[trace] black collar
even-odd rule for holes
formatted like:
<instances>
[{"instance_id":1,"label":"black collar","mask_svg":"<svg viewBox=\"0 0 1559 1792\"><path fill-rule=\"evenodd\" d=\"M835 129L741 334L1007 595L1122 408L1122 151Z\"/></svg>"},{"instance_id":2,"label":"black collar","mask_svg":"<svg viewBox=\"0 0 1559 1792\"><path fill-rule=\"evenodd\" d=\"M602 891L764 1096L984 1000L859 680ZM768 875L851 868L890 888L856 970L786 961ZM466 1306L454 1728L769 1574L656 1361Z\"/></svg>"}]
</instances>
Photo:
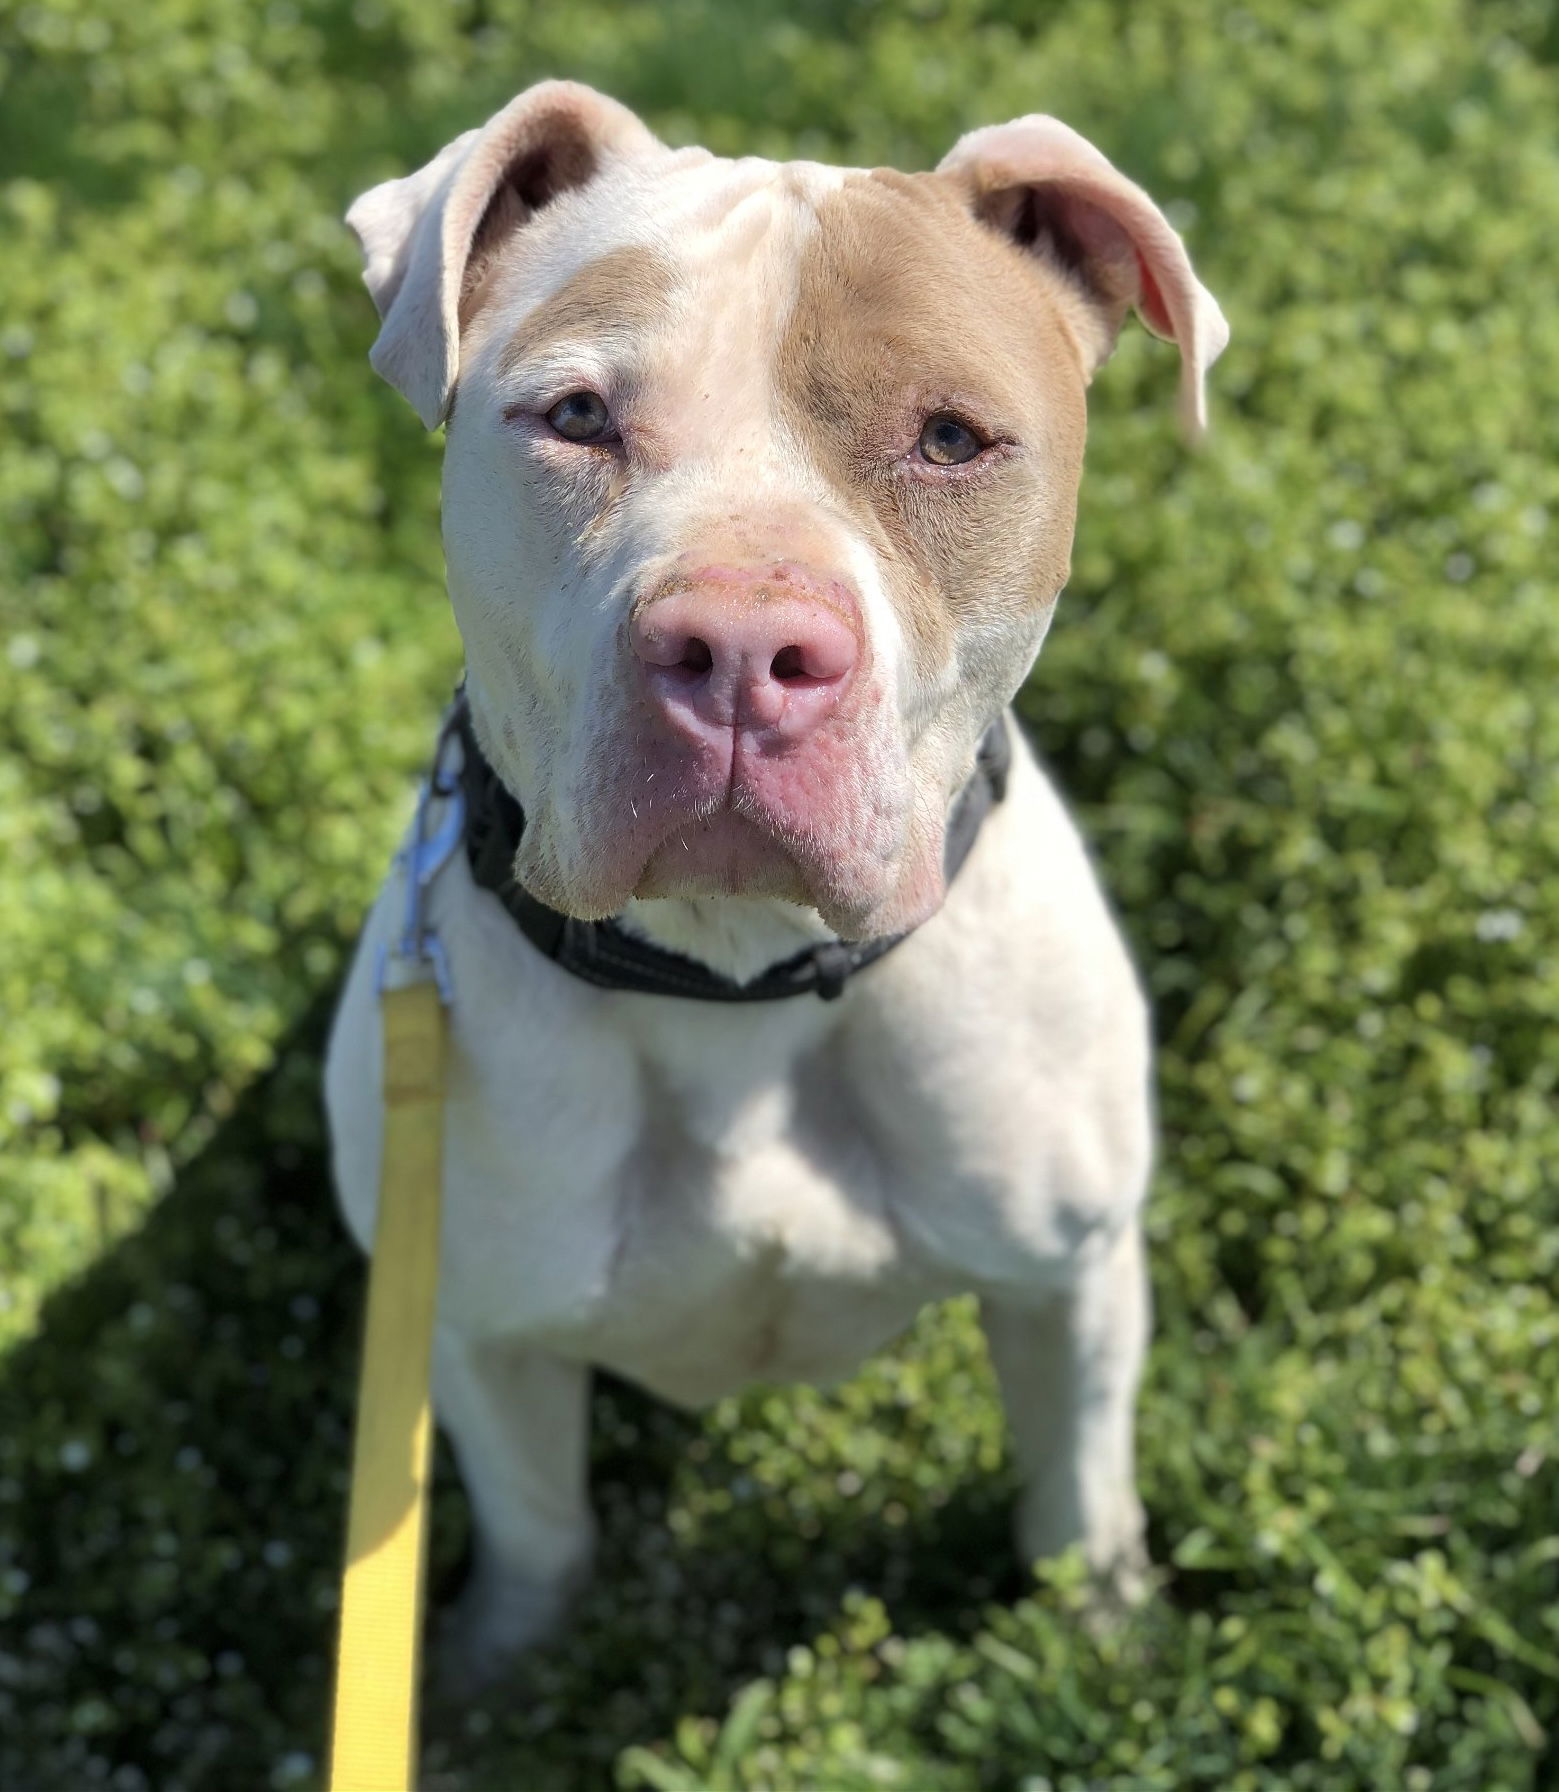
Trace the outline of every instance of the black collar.
<instances>
[{"instance_id":1,"label":"black collar","mask_svg":"<svg viewBox=\"0 0 1559 1792\"><path fill-rule=\"evenodd\" d=\"M739 983L683 955L653 945L612 921L586 922L562 915L529 895L513 877L513 864L525 825L524 811L482 754L474 735L468 703L462 690L450 723L462 746L461 788L465 801L465 846L475 883L495 894L530 942L566 971L601 988L720 1002L753 1002L811 993L829 1001L840 996L848 979L909 936L902 934L858 942L831 940L809 947L769 967L753 980ZM946 834L944 869L949 884L963 865L987 813L1004 797L1012 753L1004 719L998 716L981 740L974 773L955 803Z\"/></svg>"}]
</instances>

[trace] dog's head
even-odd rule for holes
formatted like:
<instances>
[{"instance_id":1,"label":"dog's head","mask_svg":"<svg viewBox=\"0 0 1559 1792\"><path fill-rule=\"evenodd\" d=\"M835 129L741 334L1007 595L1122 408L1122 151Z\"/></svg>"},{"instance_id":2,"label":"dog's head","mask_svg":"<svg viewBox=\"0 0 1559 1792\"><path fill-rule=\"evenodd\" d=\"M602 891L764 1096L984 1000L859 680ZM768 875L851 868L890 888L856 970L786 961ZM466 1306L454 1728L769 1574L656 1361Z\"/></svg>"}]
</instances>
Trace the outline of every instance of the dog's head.
<instances>
[{"instance_id":1,"label":"dog's head","mask_svg":"<svg viewBox=\"0 0 1559 1792\"><path fill-rule=\"evenodd\" d=\"M943 828L982 732L1026 676L1066 578L1084 441L1086 388L1130 308L1181 350L1183 414L1200 428L1203 373L1227 340L1224 321L1162 213L1094 148L1055 120L1034 116L965 136L933 174L846 170L667 150L632 113L587 88L553 82L531 89L412 176L372 189L350 210L383 326L371 359L431 427L447 421L443 513L450 591L467 652L470 699L479 739L529 818L516 874L542 900L581 919L612 915L632 897L741 893L807 904L847 938L908 929L942 901Z\"/></svg>"}]
</instances>

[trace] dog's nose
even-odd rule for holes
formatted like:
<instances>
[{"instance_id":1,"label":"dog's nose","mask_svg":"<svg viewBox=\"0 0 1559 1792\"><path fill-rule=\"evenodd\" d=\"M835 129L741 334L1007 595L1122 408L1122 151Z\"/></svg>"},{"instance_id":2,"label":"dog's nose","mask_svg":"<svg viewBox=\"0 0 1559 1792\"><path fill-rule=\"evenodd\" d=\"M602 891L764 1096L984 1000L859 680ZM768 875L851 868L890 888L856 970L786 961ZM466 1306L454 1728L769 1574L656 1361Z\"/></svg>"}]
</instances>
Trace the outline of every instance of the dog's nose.
<instances>
[{"instance_id":1,"label":"dog's nose","mask_svg":"<svg viewBox=\"0 0 1559 1792\"><path fill-rule=\"evenodd\" d=\"M843 586L785 562L761 566L709 566L671 577L634 612L629 635L653 700L669 720L695 733L709 727L773 729L790 738L809 734L837 705L848 686L860 655L856 605Z\"/></svg>"}]
</instances>

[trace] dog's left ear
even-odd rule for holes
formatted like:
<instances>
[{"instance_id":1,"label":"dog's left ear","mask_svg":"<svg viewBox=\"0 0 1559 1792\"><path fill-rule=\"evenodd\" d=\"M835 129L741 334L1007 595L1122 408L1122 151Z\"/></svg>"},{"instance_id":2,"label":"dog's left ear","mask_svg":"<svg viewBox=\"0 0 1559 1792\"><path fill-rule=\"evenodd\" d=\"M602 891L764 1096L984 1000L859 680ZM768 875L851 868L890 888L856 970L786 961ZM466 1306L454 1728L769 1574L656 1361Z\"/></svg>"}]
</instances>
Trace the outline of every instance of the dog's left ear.
<instances>
[{"instance_id":1,"label":"dog's left ear","mask_svg":"<svg viewBox=\"0 0 1559 1792\"><path fill-rule=\"evenodd\" d=\"M612 159L651 152L662 146L632 112L595 90L572 82L548 81L524 91L479 129L465 132L418 172L373 188L355 202L345 217L365 251L364 279L383 321L369 357L376 370L407 397L429 430L445 420L456 382L463 304L474 304L482 273L499 247L560 193L585 185Z\"/></svg>"},{"instance_id":2,"label":"dog's left ear","mask_svg":"<svg viewBox=\"0 0 1559 1792\"><path fill-rule=\"evenodd\" d=\"M1182 357L1180 415L1187 434L1196 438L1206 427L1204 374L1228 342L1228 326L1214 298L1197 279L1182 240L1150 197L1083 137L1053 117L1033 115L964 135L937 170L964 184L977 217L1045 259L1078 282L1092 320L1089 374L1109 355L1127 310L1134 308L1153 333L1176 342Z\"/></svg>"}]
</instances>

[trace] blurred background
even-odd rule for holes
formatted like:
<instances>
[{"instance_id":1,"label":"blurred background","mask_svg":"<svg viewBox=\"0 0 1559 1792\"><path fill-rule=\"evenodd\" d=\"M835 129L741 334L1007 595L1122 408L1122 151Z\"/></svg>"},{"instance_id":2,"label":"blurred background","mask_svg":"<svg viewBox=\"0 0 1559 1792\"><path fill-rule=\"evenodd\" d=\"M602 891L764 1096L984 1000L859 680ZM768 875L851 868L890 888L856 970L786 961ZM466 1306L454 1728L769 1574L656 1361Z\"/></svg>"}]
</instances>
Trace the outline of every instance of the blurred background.
<instances>
[{"instance_id":1,"label":"blurred background","mask_svg":"<svg viewBox=\"0 0 1559 1792\"><path fill-rule=\"evenodd\" d=\"M365 364L375 322L340 213L364 186L410 169L536 78L571 74L629 102L666 138L730 151L928 167L964 128L1036 109L1064 116L1165 203L1233 323L1205 452L1188 456L1173 430L1174 354L1132 324L1097 383L1074 576L1023 706L1090 836L1157 1005L1164 1146L1149 1219L1159 1320L1140 1428L1160 1598L1105 1637L1078 1626L1072 1572L1020 1573L1010 1554L1002 1431L970 1307L954 1302L841 1391L761 1391L693 1421L610 1384L596 1402L603 1571L577 1631L496 1702L427 1723L427 1789L760 1788L950 1792L1300 1788L1532 1792L1559 1784L1559 644L1553 565L1559 530L1559 14L1552 1L1099 1L139 0L132 7L2 0L0 68L0 1787L242 1792L319 1784L362 1275L331 1211L316 1090L321 1029L363 909L385 868L460 654L441 588L437 444ZM437 1595L459 1579L465 1502L445 1458L434 1525Z\"/></svg>"}]
</instances>

